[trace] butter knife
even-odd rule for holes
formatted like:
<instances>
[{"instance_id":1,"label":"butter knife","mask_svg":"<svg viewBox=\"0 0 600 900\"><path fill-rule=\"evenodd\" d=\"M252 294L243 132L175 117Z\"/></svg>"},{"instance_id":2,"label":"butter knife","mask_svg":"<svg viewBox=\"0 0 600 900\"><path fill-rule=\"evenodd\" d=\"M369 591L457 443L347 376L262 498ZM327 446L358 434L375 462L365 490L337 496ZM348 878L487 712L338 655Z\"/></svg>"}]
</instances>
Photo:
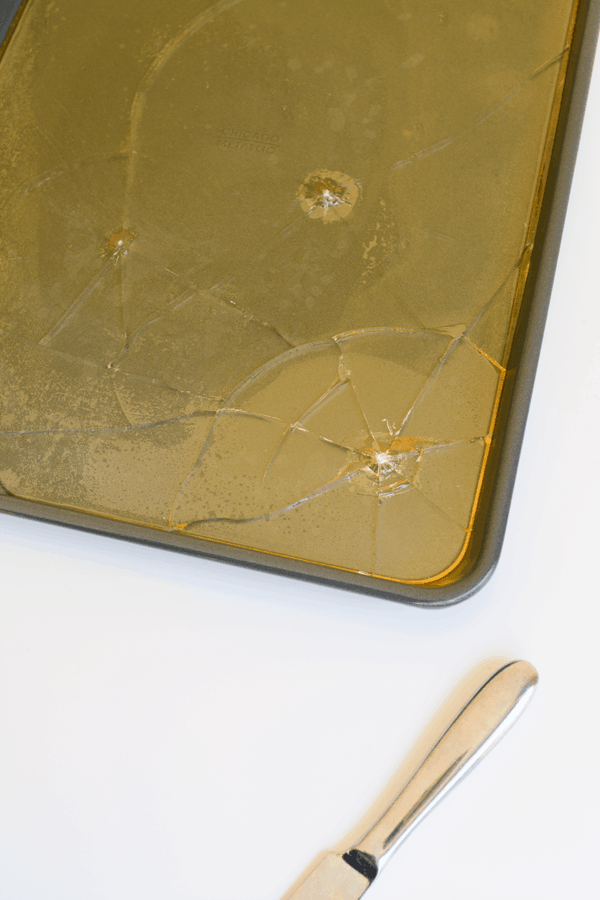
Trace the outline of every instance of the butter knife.
<instances>
[{"instance_id":1,"label":"butter knife","mask_svg":"<svg viewBox=\"0 0 600 900\"><path fill-rule=\"evenodd\" d=\"M292 894L288 896L288 900L359 900L400 844L424 817L485 755L511 727L530 700L538 680L537 671L526 661L514 661L501 668L483 684L450 725L386 811L356 845L343 854L328 853Z\"/></svg>"}]
</instances>

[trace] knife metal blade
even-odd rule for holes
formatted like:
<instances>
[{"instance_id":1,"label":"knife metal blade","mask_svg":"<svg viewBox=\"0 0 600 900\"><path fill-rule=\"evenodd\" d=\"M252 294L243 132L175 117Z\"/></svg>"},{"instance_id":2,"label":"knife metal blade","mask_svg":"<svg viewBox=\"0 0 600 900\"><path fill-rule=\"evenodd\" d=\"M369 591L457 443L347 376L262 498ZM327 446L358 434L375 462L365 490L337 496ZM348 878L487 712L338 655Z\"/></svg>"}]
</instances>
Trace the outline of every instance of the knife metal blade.
<instances>
[{"instance_id":1,"label":"knife metal blade","mask_svg":"<svg viewBox=\"0 0 600 900\"><path fill-rule=\"evenodd\" d=\"M359 900L402 841L443 796L451 790L486 754L511 727L530 700L538 680L537 671L526 661L514 661L502 667L483 684L454 720L389 807L355 847L342 854L328 853L291 895L286 895L288 900Z\"/></svg>"}]
</instances>

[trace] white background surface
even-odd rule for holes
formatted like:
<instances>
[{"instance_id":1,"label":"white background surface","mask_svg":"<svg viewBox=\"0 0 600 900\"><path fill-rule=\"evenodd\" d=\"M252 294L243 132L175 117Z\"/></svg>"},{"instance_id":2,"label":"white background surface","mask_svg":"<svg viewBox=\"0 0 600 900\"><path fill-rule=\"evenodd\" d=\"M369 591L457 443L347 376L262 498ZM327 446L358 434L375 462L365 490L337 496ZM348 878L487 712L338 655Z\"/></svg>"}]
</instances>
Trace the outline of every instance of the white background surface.
<instances>
[{"instance_id":1,"label":"white background surface","mask_svg":"<svg viewBox=\"0 0 600 900\"><path fill-rule=\"evenodd\" d=\"M540 686L529 709L502 743L411 836L368 893L369 900L501 900L592 898L598 889L598 692L600 505L600 67L596 66L540 363L504 548L497 572L483 591L455 608L428 611L0 514L0 810L0 897L14 900L278 900L318 853L356 837L372 803L394 777L397 788L476 684L502 660L525 657L540 670Z\"/></svg>"}]
</instances>

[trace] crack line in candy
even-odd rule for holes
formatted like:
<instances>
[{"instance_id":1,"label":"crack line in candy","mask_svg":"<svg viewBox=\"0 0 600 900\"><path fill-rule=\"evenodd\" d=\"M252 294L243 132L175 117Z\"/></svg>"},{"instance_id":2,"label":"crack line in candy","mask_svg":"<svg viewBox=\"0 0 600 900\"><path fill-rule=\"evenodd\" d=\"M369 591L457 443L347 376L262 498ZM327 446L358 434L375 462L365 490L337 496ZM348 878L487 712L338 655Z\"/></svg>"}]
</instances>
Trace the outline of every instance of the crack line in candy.
<instances>
[{"instance_id":1,"label":"crack line in candy","mask_svg":"<svg viewBox=\"0 0 600 900\"><path fill-rule=\"evenodd\" d=\"M406 490L407 493L412 490L416 490L425 500L443 515L464 532L467 539L470 535L472 530L465 528L453 519L432 501L415 485L411 483ZM370 574L375 574L379 568L377 561L379 550L378 531L379 519L376 515L374 539L375 545L374 561L372 570ZM385 498L379 497L378 510L385 501Z\"/></svg>"},{"instance_id":2,"label":"crack line in candy","mask_svg":"<svg viewBox=\"0 0 600 900\"><path fill-rule=\"evenodd\" d=\"M358 409L361 415L367 431L370 433L369 426L352 385L351 380L351 374L349 371L346 377L335 381L325 393L307 409L292 427L299 427L299 429L339 448L340 449L366 456L363 451L352 447L345 446L333 440L317 434L303 424L303 420L314 411L333 393L339 390L341 391L345 386L349 386L357 402Z\"/></svg>"},{"instance_id":3,"label":"crack line in candy","mask_svg":"<svg viewBox=\"0 0 600 900\"><path fill-rule=\"evenodd\" d=\"M191 20L169 41L161 49L147 70L142 79L132 101L129 136L129 161L127 179L126 198L129 197L133 179L133 165L135 157L134 147L137 135L137 129L145 104L147 91L151 86L163 64L169 60L178 47L194 34L196 30L211 20L220 13L232 8L243 0L220 0Z\"/></svg>"},{"instance_id":4,"label":"crack line in candy","mask_svg":"<svg viewBox=\"0 0 600 900\"><path fill-rule=\"evenodd\" d=\"M180 395L212 402L223 403L226 398L203 394L194 391L178 389L160 379L153 378L136 373L132 373L122 370L115 370L113 374L133 382L137 381L157 386ZM102 365L92 360L81 358L45 345L42 348L45 354L51 354L69 359L94 369L101 375L112 375L110 365ZM41 345L37 342L0 327L0 335L4 334L17 341L21 341L39 349Z\"/></svg>"},{"instance_id":5,"label":"crack line in candy","mask_svg":"<svg viewBox=\"0 0 600 900\"><path fill-rule=\"evenodd\" d=\"M489 362L493 366L501 372L506 372L505 367L495 360L463 334L461 337L465 342Z\"/></svg>"},{"instance_id":6,"label":"crack line in candy","mask_svg":"<svg viewBox=\"0 0 600 900\"><path fill-rule=\"evenodd\" d=\"M437 329L419 328L413 328L394 326L368 326L368 327L353 329L352 330L338 333L330 339L338 344L338 342L356 335L381 334L393 334L400 333L419 334L423 332L435 332Z\"/></svg>"},{"instance_id":7,"label":"crack line in candy","mask_svg":"<svg viewBox=\"0 0 600 900\"><path fill-rule=\"evenodd\" d=\"M425 331L428 330L418 314L412 308L406 299L396 296L395 301L399 307L409 314L412 318L416 320L419 325L421 330ZM364 247L363 239L358 237L354 230L354 225L351 219L346 218L342 220L346 228L350 231L352 239L357 242L357 252L360 254ZM398 329L393 326L389 326L391 330L405 330L409 331L412 329ZM359 333L370 330L368 329L360 329L356 332L347 332L350 333ZM378 329L374 325L373 330Z\"/></svg>"},{"instance_id":8,"label":"crack line in candy","mask_svg":"<svg viewBox=\"0 0 600 900\"><path fill-rule=\"evenodd\" d=\"M39 342L43 347L54 338L79 310L85 301L114 263L119 262L124 267L126 257L121 258L115 256L110 258L102 269L87 285L59 320ZM177 300L184 298L181 303L174 305L176 300L169 304L167 310L144 322L127 338L123 350L107 365L110 369L125 356L142 331L164 318L175 309L179 308L183 303L195 298L193 294L201 289L191 281ZM273 331L286 343L291 347L295 346L272 325L259 319L251 313L239 307L236 303L224 299L215 294L217 300L227 308L231 308L241 316L252 320L260 325ZM123 287L123 278L121 272L121 318L122 332L126 334L124 318L126 302ZM214 290L210 287L206 292ZM151 265L151 261L145 260Z\"/></svg>"},{"instance_id":9,"label":"crack line in candy","mask_svg":"<svg viewBox=\"0 0 600 900\"><path fill-rule=\"evenodd\" d=\"M129 416L124 408L117 388L116 379L111 379L112 383L113 393L117 401L119 407L122 413L129 425L133 425Z\"/></svg>"},{"instance_id":10,"label":"crack line in candy","mask_svg":"<svg viewBox=\"0 0 600 900\"><path fill-rule=\"evenodd\" d=\"M349 378L349 380L339 383L341 384L334 385L330 388L330 392L334 388L339 387L341 388L346 383L350 384L350 386L352 390L358 405L358 407L362 415L368 430L371 435L372 438L374 443L377 447L379 446L372 433L365 416L361 405L351 380L351 378ZM373 332L374 331L379 331L379 329L372 328L374 329L361 329L350 333L353 334L368 333L369 331ZM417 330L413 329L402 329L390 328L385 330L387 333L397 331L402 331L413 332L413 333ZM338 348L340 355L340 361L345 365L343 357L343 353L339 347L339 345L338 344ZM310 413L312 407L308 407L310 408L304 413L302 418L309 414L309 411ZM208 441L208 434L207 437L203 444L202 453ZM414 409L418 401L419 397L417 397L417 399L413 405L412 409ZM308 429L302 428L301 430L312 434ZM293 427L294 426L289 426L288 431L284 437L284 439L287 434ZM348 451L351 449L349 448L341 447L341 449ZM328 443L335 443L327 439L323 439ZM491 301L488 301L488 304L484 305L484 307L481 312L482 312ZM428 380L435 374L435 368L432 374ZM314 436L322 439L321 436L317 435ZM426 331L430 330L431 331L433 329L423 329ZM323 396L326 397L328 392ZM388 430L389 428L389 421L388 423ZM477 315L476 319L480 317L478 316ZM448 349L450 350L453 345ZM225 409L221 411L225 412ZM359 452L360 454L360 451L356 451L354 452ZM311 405L314 407L315 404ZM446 355L447 357L448 353L448 351ZM268 417L270 418L275 418L273 417ZM119 400L119 404L121 405L120 402ZM319 402L318 400L317 403ZM211 428L212 430L212 425ZM338 446L340 445L335 445ZM268 467L267 470L268 472ZM191 476L191 471L190 474Z\"/></svg>"},{"instance_id":11,"label":"crack line in candy","mask_svg":"<svg viewBox=\"0 0 600 900\"><path fill-rule=\"evenodd\" d=\"M348 482L359 474L360 469L341 478L336 478L302 497L285 506L254 517L239 518L229 517L218 517L195 520L191 522L177 526L171 526L176 530L184 530L195 527L198 525L220 522L228 522L240 524L251 523L278 517L292 510L317 497L329 492L338 486Z\"/></svg>"},{"instance_id":12,"label":"crack line in candy","mask_svg":"<svg viewBox=\"0 0 600 900\"><path fill-rule=\"evenodd\" d=\"M209 290L218 290L222 287L230 284L241 275L245 273L250 266L257 262L262 262L279 239L283 237L285 241L293 235L298 233L299 229L292 220L280 229L267 244L252 257L248 260L242 263L239 268L226 279L214 284Z\"/></svg>"},{"instance_id":13,"label":"crack line in candy","mask_svg":"<svg viewBox=\"0 0 600 900\"><path fill-rule=\"evenodd\" d=\"M429 382L434 376L458 338L455 339L446 350L443 358L437 362L431 372L425 377L425 381L413 404L405 416L400 426L393 435L390 430L390 436L399 436L402 429L408 417L416 405L421 395L426 388ZM416 330L390 327L382 329L374 328L369 328L346 333L350 335L373 333L381 332L385 333L404 332L418 334L422 332ZM381 449L379 443L375 437L371 429L353 384L351 372L349 370L349 380L361 412L366 423L373 442L377 449ZM423 333L439 333L432 329L423 329ZM344 365L343 352L340 346L340 356ZM390 429L389 421L385 420L389 431ZM338 336L332 339L338 343Z\"/></svg>"},{"instance_id":14,"label":"crack line in candy","mask_svg":"<svg viewBox=\"0 0 600 900\"><path fill-rule=\"evenodd\" d=\"M73 170L75 175L78 175L78 171L81 165L87 161L102 160L110 162L121 161L126 163L127 157L126 153L115 152L112 153L94 154L82 158L68 164L68 168ZM87 178L84 183L85 191L103 210L108 217L109 211L99 194L94 188L96 183L93 179ZM51 98L52 102L67 116L71 123L71 127L77 129L77 122L66 107L55 98ZM94 223L89 220L93 226Z\"/></svg>"},{"instance_id":15,"label":"crack line in candy","mask_svg":"<svg viewBox=\"0 0 600 900\"><path fill-rule=\"evenodd\" d=\"M400 169L426 158L450 146L457 140L465 136L503 108L527 85L554 65L560 62L570 48L568 44L559 54L544 63L519 84L504 95L482 115L453 136L441 140L421 150L415 152L408 157L393 164L391 169Z\"/></svg>"},{"instance_id":16,"label":"crack line in candy","mask_svg":"<svg viewBox=\"0 0 600 900\"><path fill-rule=\"evenodd\" d=\"M274 422L287 426L287 430L284 435L290 430L294 428L294 425L274 416L258 413L249 412L245 410L234 408L221 408L217 410L208 432L204 439L198 455L190 470L177 490L170 508L169 527L180 527L173 525L173 515L179 499L183 493L188 482L201 463L203 457L206 453L210 442L213 437L213 430L219 417L223 415L230 415L247 417L269 422ZM330 445L349 453L355 453L359 455L366 455L360 451L346 447L320 435L314 433L303 427L298 430L308 434ZM264 483L266 472L262 479ZM308 411L302 415L308 415ZM271 465L272 459L267 467Z\"/></svg>"},{"instance_id":17,"label":"crack line in candy","mask_svg":"<svg viewBox=\"0 0 600 900\"><path fill-rule=\"evenodd\" d=\"M288 436L297 429L309 434L313 433L309 430L301 425L302 421L333 393L347 382L339 380L338 377L330 386L300 417L295 423L290 424L282 436L267 465L262 478L262 483L264 483L273 464ZM313 436L319 437L317 434Z\"/></svg>"},{"instance_id":18,"label":"crack line in candy","mask_svg":"<svg viewBox=\"0 0 600 900\"><path fill-rule=\"evenodd\" d=\"M106 154L93 154L79 158L71 162L58 165L45 170L28 179L17 187L4 202L0 208L0 212L7 212L16 199L22 200L33 191L71 171L75 173L87 163L93 163L97 161L114 162L127 160L127 155L120 153L108 153ZM93 191L90 196L108 213L107 208L97 193ZM88 180L84 184L89 188L92 182Z\"/></svg>"},{"instance_id":19,"label":"crack line in candy","mask_svg":"<svg viewBox=\"0 0 600 900\"><path fill-rule=\"evenodd\" d=\"M169 508L169 527L174 527L173 522L173 517L179 498L183 493L189 481L201 462L213 437L213 431L220 416L228 414L241 415L265 421L274 421L281 424L286 425L284 421L277 418L261 414L253 413L249 413L243 410L222 408L221 406L216 412L208 432L205 436L196 458L189 471L181 482L176 490Z\"/></svg>"},{"instance_id":20,"label":"crack line in candy","mask_svg":"<svg viewBox=\"0 0 600 900\"><path fill-rule=\"evenodd\" d=\"M410 417L417 409L418 405L427 392L431 384L437 377L450 356L461 339L461 336L457 336L450 344L441 358L436 364L431 373L430 373L405 416L396 435L400 435Z\"/></svg>"},{"instance_id":21,"label":"crack line in candy","mask_svg":"<svg viewBox=\"0 0 600 900\"><path fill-rule=\"evenodd\" d=\"M467 535L471 530L467 528L457 521L448 513L437 504L420 488L415 484L410 485L429 503L436 509L452 522L463 530Z\"/></svg>"},{"instance_id":22,"label":"crack line in candy","mask_svg":"<svg viewBox=\"0 0 600 900\"><path fill-rule=\"evenodd\" d=\"M243 376L239 382L229 391L223 402L231 403L237 397L235 396L242 388L246 387L259 379L265 367L269 367L282 356L293 353L298 350L317 349L320 347L329 347L333 342L332 338L318 340L312 341L298 347L293 347L276 355L262 364L250 374ZM293 424L288 422L284 422L284 424ZM231 410L235 407L229 407Z\"/></svg>"},{"instance_id":23,"label":"crack line in candy","mask_svg":"<svg viewBox=\"0 0 600 900\"><path fill-rule=\"evenodd\" d=\"M350 385L350 372L345 378L338 377L330 386L301 416L293 426L301 425L304 428L303 422L310 414L314 412L334 393L339 390L341 391L346 385ZM369 427L359 406L365 425Z\"/></svg>"},{"instance_id":24,"label":"crack line in candy","mask_svg":"<svg viewBox=\"0 0 600 900\"><path fill-rule=\"evenodd\" d=\"M216 411L219 416L230 415L239 415L243 417L247 417L269 422L273 422L290 427L294 427L285 420L277 416L251 411L245 410L241 408L233 407L221 407Z\"/></svg>"},{"instance_id":25,"label":"crack line in candy","mask_svg":"<svg viewBox=\"0 0 600 900\"><path fill-rule=\"evenodd\" d=\"M198 292L214 294L216 300L226 308L232 308L235 312L272 331L291 348L297 346L283 335L274 325L261 319L239 305L234 301L220 297L217 292L236 278L251 265L252 260L244 265L240 271L224 281L218 282L208 288L200 288L196 283L189 281L186 288L179 297L167 304L167 309L154 317L140 324L131 335L126 338L127 343L116 359L120 359L126 354L141 331L164 318L171 312L192 299L197 299ZM136 256L140 256L148 265L160 267L162 265L142 256L136 249ZM169 270L178 280L185 281L184 277ZM123 260L123 268L127 270L126 260ZM124 295L122 301L125 306ZM126 328L123 333L127 334Z\"/></svg>"},{"instance_id":26,"label":"crack line in candy","mask_svg":"<svg viewBox=\"0 0 600 900\"><path fill-rule=\"evenodd\" d=\"M484 441L492 435L477 436L466 439L443 441L445 440L436 441L434 446L424 448L421 452L424 454L432 453L442 448L447 448L455 446L459 446L465 444L475 443L479 441Z\"/></svg>"},{"instance_id":27,"label":"crack line in candy","mask_svg":"<svg viewBox=\"0 0 600 900\"><path fill-rule=\"evenodd\" d=\"M524 250L505 278L500 286L471 321L461 334L454 339L442 357L438 362L424 384L411 407L406 414L397 432L399 436L412 413L416 411L418 404L427 391L431 382L437 376L455 348L462 338L467 343L466 337L475 326L488 307L495 301L508 282L510 278L519 267L526 251ZM472 348L486 356L479 348L474 345ZM492 361L488 359L489 363L493 365Z\"/></svg>"},{"instance_id":28,"label":"crack line in candy","mask_svg":"<svg viewBox=\"0 0 600 900\"><path fill-rule=\"evenodd\" d=\"M243 274L256 262L261 261L282 235L285 241L299 230L293 226L293 223L288 223L273 237L271 241L250 260L242 264L238 270L226 279L216 283L206 290L211 293L214 293L221 302L231 305L239 311L243 311L234 300L225 300L218 296L218 291L231 284ZM298 345L286 337L273 325L260 319L250 312L243 309L244 313L262 325L271 329L284 341L292 348Z\"/></svg>"},{"instance_id":29,"label":"crack line in candy","mask_svg":"<svg viewBox=\"0 0 600 900\"><path fill-rule=\"evenodd\" d=\"M322 442L348 453L353 453L362 456L366 459L367 455L364 451L343 445L331 439L318 434L302 426L295 425L290 427L299 432L309 435Z\"/></svg>"},{"instance_id":30,"label":"crack line in candy","mask_svg":"<svg viewBox=\"0 0 600 900\"><path fill-rule=\"evenodd\" d=\"M413 228L414 233L428 238L430 237L434 237L443 242L443 243L455 245L459 244L459 241L457 239L441 233L421 228Z\"/></svg>"},{"instance_id":31,"label":"crack line in candy","mask_svg":"<svg viewBox=\"0 0 600 900\"><path fill-rule=\"evenodd\" d=\"M262 480L263 483L274 460L280 450L285 439L292 430L296 429L299 422L308 415L334 391L343 387L348 383L352 389L354 388L349 379L332 384L328 390L316 401L312 403L297 421L295 424L287 423L275 417L271 417L261 414L250 414L245 411L236 409L222 409L218 411L210 430L204 441L200 454L190 472L178 491L173 504L173 513L177 503L178 497L182 494L189 479L200 463L209 442L209 438L212 437L212 430L219 414L225 413L236 414L249 415L256 418L280 422L288 426L271 459L267 466L265 473ZM370 457L362 451L334 444L344 451L356 454L356 455L363 456L365 460ZM436 446L442 445L445 446L452 444L468 443L480 438L473 438L466 441L458 441L436 442ZM334 442L315 434L308 429L302 427L298 429L328 443L334 443ZM367 421L355 391L353 390L358 405L368 429L370 431ZM360 465L355 472L351 473L351 477L354 477L365 469L365 465ZM324 488L334 484L341 483L347 476L343 479L335 479L331 482L327 482ZM419 453L419 469L422 462L424 450ZM304 500L309 499L313 496L315 496L315 492L311 492ZM386 499L386 493L383 492L379 495L381 499ZM375 446L379 448L379 444L371 434ZM416 487L412 479L407 486L407 488L411 486ZM441 509L440 512L445 515L453 521L455 521ZM389 329L389 331L403 331L406 329ZM343 364L343 355L340 349L340 359ZM172 514L171 517L171 527L181 527L172 525ZM391 496L397 492L390 492L388 496ZM239 520L231 519L231 521L247 521L245 520ZM457 337L451 346L458 341ZM389 435L393 436L391 430ZM431 450L436 448L427 448ZM366 494L368 497L372 494ZM201 520L205 522L210 520ZM413 409L416 404L416 400L415 402ZM287 509L291 507L284 507ZM431 375L428 380L433 376ZM268 516L269 514L263 514Z\"/></svg>"},{"instance_id":32,"label":"crack line in candy","mask_svg":"<svg viewBox=\"0 0 600 900\"><path fill-rule=\"evenodd\" d=\"M361 404L354 385L352 381L351 371L346 364L344 359L342 347L340 346L336 337L331 338L337 344L340 360L340 361L348 373L348 383L351 388L357 403L359 409L362 415L374 445L378 449L380 449L379 445L371 429L367 418Z\"/></svg>"},{"instance_id":33,"label":"crack line in candy","mask_svg":"<svg viewBox=\"0 0 600 900\"><path fill-rule=\"evenodd\" d=\"M127 333L127 325L126 302L124 286L124 266L123 262L124 256L119 256L120 263L118 270L119 278L120 308L119 306L120 316L120 329L124 340L126 341ZM127 254L129 250L125 249L125 254Z\"/></svg>"},{"instance_id":34,"label":"crack line in candy","mask_svg":"<svg viewBox=\"0 0 600 900\"><path fill-rule=\"evenodd\" d=\"M141 333L147 328L166 317L167 313L159 314L156 317L145 322L136 329L130 336L126 338L125 345L118 355L107 364L107 368L120 372L122 371L117 366L133 347Z\"/></svg>"},{"instance_id":35,"label":"crack line in candy","mask_svg":"<svg viewBox=\"0 0 600 900\"><path fill-rule=\"evenodd\" d=\"M481 318L497 299L515 273L519 271L531 247L531 243L525 243L524 248L517 258L516 262L512 265L507 274L499 286L489 299L485 302L478 312L473 317L464 330L461 336L468 336L478 323Z\"/></svg>"},{"instance_id":36,"label":"crack line in candy","mask_svg":"<svg viewBox=\"0 0 600 900\"><path fill-rule=\"evenodd\" d=\"M55 152L66 171L77 167L72 163L67 163L62 154L58 146L52 138L42 130L36 121L34 127ZM80 195L80 187L76 183L74 178L70 183L73 192L79 204L79 215L83 217L92 228L95 223L91 215L85 213L85 204L82 203L82 199ZM93 194L94 198L99 202L97 195ZM100 203L101 207L104 204Z\"/></svg>"},{"instance_id":37,"label":"crack line in candy","mask_svg":"<svg viewBox=\"0 0 600 900\"><path fill-rule=\"evenodd\" d=\"M125 193L125 208L124 221L129 222L128 209L129 199L133 189L134 167L136 156L135 146L138 126L142 116L145 104L147 91L153 83L162 65L168 61L179 46L198 29L221 13L237 5L243 0L222 0L201 13L189 22L163 47L146 72L135 94L131 107L127 177ZM296 346L270 324L262 321L248 312L241 310L235 303L218 298L220 302L226 303L266 327L271 329L291 347ZM216 291L223 285L237 277L238 272L227 281L217 283L207 290ZM290 223L273 238L272 243L283 233L286 238ZM267 252L269 246L261 252Z\"/></svg>"},{"instance_id":38,"label":"crack line in candy","mask_svg":"<svg viewBox=\"0 0 600 900\"><path fill-rule=\"evenodd\" d=\"M116 258L111 257L102 267L98 273L92 278L59 319L40 340L39 344L43 346L47 345L70 321L105 276L114 266L117 261Z\"/></svg>"},{"instance_id":39,"label":"crack line in candy","mask_svg":"<svg viewBox=\"0 0 600 900\"><path fill-rule=\"evenodd\" d=\"M40 117L38 112L37 117L34 117L34 124L33 126L47 143L54 151L58 157L62 165L66 168L68 168L68 164L62 155L60 151L54 141L44 132L35 119Z\"/></svg>"},{"instance_id":40,"label":"crack line in candy","mask_svg":"<svg viewBox=\"0 0 600 900\"><path fill-rule=\"evenodd\" d=\"M57 434L61 435L70 434L92 434L115 433L123 433L145 429L159 427L164 425L187 421L204 416L210 416L215 417L215 411L199 411L178 417L142 424L116 427L80 429L46 429L26 431L10 431L0 432L0 437L26 437L36 435L48 435Z\"/></svg>"},{"instance_id":41,"label":"crack line in candy","mask_svg":"<svg viewBox=\"0 0 600 900\"><path fill-rule=\"evenodd\" d=\"M167 310L164 312L159 312L153 317L140 324L130 335L126 337L125 346L118 355L111 362L107 364L107 368L114 368L129 351L133 346L142 331L164 318L172 311L178 309L191 299L198 289L196 285L191 285L174 299L167 304ZM128 334L125 328L123 333ZM175 276L179 278L182 276Z\"/></svg>"},{"instance_id":42,"label":"crack line in candy","mask_svg":"<svg viewBox=\"0 0 600 900\"><path fill-rule=\"evenodd\" d=\"M352 448L339 443L331 439L318 434L303 426L297 423L291 424L277 417L266 414L258 413L251 413L245 410L231 407L232 408L219 408L216 412L217 415L234 413L284 425L286 426L286 431L282 437L282 441L288 433L293 430L309 435L320 441L343 451L360 455L367 458L366 452ZM273 460L272 458L267 467L269 468ZM262 480L266 478L266 472ZM274 455L276 455L278 447Z\"/></svg>"},{"instance_id":43,"label":"crack line in candy","mask_svg":"<svg viewBox=\"0 0 600 900\"><path fill-rule=\"evenodd\" d=\"M13 193L5 201L0 210L3 212L8 209L13 200L18 196L21 200L29 194L33 190L65 174L71 167L67 164L52 167L32 177L17 187Z\"/></svg>"}]
</instances>

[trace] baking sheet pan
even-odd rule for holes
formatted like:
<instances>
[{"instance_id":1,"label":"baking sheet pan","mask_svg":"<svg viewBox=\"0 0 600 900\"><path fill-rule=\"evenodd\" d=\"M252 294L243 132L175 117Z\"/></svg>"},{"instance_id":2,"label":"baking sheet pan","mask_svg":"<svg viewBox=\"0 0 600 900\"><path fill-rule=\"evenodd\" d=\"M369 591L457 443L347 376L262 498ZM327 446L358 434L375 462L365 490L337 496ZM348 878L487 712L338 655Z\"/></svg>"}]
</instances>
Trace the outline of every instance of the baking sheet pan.
<instances>
[{"instance_id":1,"label":"baking sheet pan","mask_svg":"<svg viewBox=\"0 0 600 900\"><path fill-rule=\"evenodd\" d=\"M73 0L46 5L28 0L0 61L2 132L0 350L2 365L1 508L324 580L411 602L438 606L467 597L490 576L499 552L542 331L593 51L597 14L586 24L588 5L459 3L363 3L184 2L174 9L136 0L84 10Z\"/></svg>"}]
</instances>

